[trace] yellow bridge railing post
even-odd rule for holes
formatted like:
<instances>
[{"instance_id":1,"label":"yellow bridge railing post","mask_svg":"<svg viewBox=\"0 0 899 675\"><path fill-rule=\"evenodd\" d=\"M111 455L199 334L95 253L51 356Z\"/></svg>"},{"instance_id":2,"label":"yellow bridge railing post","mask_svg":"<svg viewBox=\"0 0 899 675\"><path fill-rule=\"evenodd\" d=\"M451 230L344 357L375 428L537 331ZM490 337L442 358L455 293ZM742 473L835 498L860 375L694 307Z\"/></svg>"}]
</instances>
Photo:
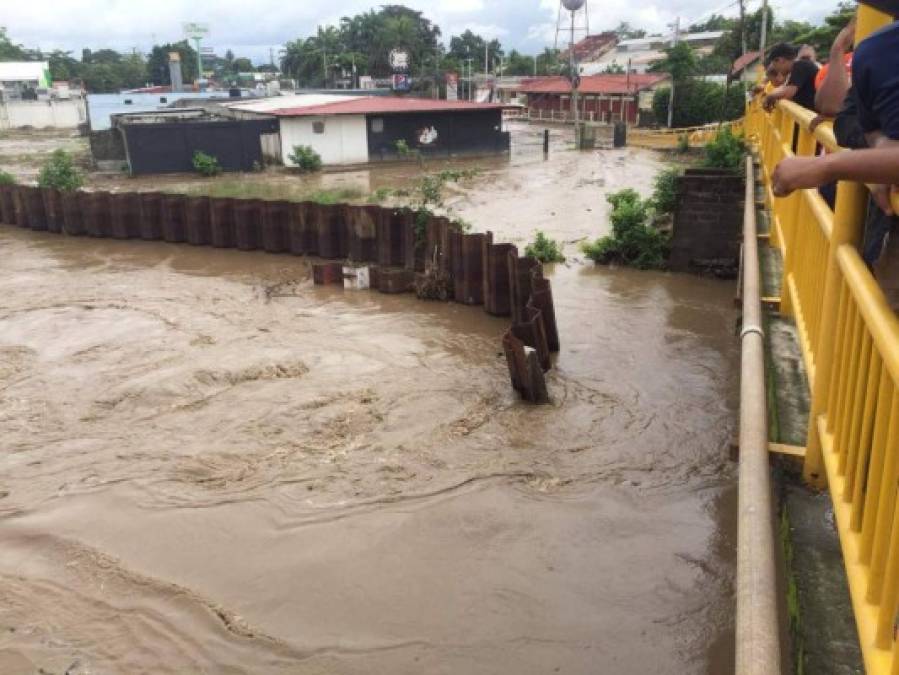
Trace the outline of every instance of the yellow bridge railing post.
<instances>
[{"instance_id":1,"label":"yellow bridge railing post","mask_svg":"<svg viewBox=\"0 0 899 675\"><path fill-rule=\"evenodd\" d=\"M821 337L809 417L807 447L803 471L804 479L810 484L820 489L826 485L826 476L822 464L822 448L818 430L818 418L826 412L834 362L834 349L840 298L841 278L837 257L838 248L844 244L856 244L860 239L865 215L868 193L864 184L842 182L838 186L832 236L829 245L826 275L822 305Z\"/></svg>"}]
</instances>

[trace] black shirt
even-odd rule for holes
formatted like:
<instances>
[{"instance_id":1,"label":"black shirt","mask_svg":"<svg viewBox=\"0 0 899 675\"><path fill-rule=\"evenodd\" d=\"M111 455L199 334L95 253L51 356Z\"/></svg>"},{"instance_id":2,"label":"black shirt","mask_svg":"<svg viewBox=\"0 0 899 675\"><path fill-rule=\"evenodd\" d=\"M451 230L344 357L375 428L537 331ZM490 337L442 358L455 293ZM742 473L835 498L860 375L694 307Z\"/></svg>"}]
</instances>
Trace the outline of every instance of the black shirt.
<instances>
[{"instance_id":1,"label":"black shirt","mask_svg":"<svg viewBox=\"0 0 899 675\"><path fill-rule=\"evenodd\" d=\"M881 131L890 140L899 140L899 22L892 24L870 36L859 44L853 60L853 84L857 97L859 123L865 132Z\"/></svg>"},{"instance_id":2,"label":"black shirt","mask_svg":"<svg viewBox=\"0 0 899 675\"><path fill-rule=\"evenodd\" d=\"M805 60L796 60L793 64L789 78L788 85L797 87L798 91L792 100L799 105L808 109L814 111L815 107L815 81L819 68L815 63Z\"/></svg>"}]
</instances>

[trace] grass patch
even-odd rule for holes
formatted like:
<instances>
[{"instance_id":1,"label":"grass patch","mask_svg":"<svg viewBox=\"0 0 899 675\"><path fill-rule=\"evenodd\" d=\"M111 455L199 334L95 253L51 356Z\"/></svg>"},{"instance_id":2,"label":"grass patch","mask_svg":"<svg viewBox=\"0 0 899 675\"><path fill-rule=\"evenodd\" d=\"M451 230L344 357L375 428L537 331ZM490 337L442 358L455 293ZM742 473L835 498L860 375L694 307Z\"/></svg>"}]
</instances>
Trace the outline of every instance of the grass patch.
<instances>
[{"instance_id":1,"label":"grass patch","mask_svg":"<svg viewBox=\"0 0 899 675\"><path fill-rule=\"evenodd\" d=\"M353 188L319 189L311 190L306 187L277 182L252 182L230 179L193 187L188 190L189 194L219 198L256 199L271 201L310 201L326 204L332 204L362 200L366 195L363 191Z\"/></svg>"}]
</instances>

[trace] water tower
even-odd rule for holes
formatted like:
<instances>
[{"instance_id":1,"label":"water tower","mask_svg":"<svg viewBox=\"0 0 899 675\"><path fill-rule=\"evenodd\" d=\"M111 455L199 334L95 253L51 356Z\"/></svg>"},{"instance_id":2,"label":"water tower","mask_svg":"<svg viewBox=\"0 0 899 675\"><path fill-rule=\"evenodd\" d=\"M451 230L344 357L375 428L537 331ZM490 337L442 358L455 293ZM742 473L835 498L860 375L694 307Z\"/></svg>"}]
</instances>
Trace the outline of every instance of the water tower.
<instances>
[{"instance_id":1,"label":"water tower","mask_svg":"<svg viewBox=\"0 0 899 675\"><path fill-rule=\"evenodd\" d=\"M589 10L586 0L560 0L557 23L555 50L558 49L559 39L562 32L567 30L569 34L568 54L569 60L569 77L572 85L571 108L577 135L579 112L579 101L578 90L580 78L575 50L575 46L578 42L577 35L582 32L585 39L589 34ZM563 12L569 14L569 17L563 17ZM568 26L564 26L566 18L568 18Z\"/></svg>"},{"instance_id":2,"label":"water tower","mask_svg":"<svg viewBox=\"0 0 899 675\"><path fill-rule=\"evenodd\" d=\"M557 24L554 48L558 51L560 43L560 37L564 31L569 33L569 45L577 43L576 36L587 37L589 33L589 8L586 0L560 0L557 18Z\"/></svg>"}]
</instances>

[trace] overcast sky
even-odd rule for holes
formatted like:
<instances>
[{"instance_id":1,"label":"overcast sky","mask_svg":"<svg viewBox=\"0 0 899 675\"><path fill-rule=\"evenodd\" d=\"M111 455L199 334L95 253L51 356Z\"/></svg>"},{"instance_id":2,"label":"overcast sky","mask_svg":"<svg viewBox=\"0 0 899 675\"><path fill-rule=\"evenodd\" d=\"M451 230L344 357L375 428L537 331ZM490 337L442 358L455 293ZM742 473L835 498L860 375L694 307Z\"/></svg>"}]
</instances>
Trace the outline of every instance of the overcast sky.
<instances>
[{"instance_id":1,"label":"overcast sky","mask_svg":"<svg viewBox=\"0 0 899 675\"><path fill-rule=\"evenodd\" d=\"M338 22L339 18L388 3L365 0L335 0L323 2L300 0L4 0L0 25L5 25L14 41L46 50L57 48L76 51L83 47L147 50L152 43L181 40L181 24L186 21L209 22L211 30L207 44L221 54L229 47L239 56L248 56L258 63L268 60L269 49L281 46L285 41L313 33L318 25ZM500 39L505 47L533 53L553 43L558 0L410 0L401 4L421 10L442 28L445 40L469 28L483 35ZM716 11L734 15L737 6L722 0L605 0L590 2L590 32L612 28L622 20L654 32L662 32L679 14L686 24L701 19ZM772 5L780 17L818 21L837 5L837 0L774 0ZM749 1L749 9L759 8L761 0Z\"/></svg>"}]
</instances>

